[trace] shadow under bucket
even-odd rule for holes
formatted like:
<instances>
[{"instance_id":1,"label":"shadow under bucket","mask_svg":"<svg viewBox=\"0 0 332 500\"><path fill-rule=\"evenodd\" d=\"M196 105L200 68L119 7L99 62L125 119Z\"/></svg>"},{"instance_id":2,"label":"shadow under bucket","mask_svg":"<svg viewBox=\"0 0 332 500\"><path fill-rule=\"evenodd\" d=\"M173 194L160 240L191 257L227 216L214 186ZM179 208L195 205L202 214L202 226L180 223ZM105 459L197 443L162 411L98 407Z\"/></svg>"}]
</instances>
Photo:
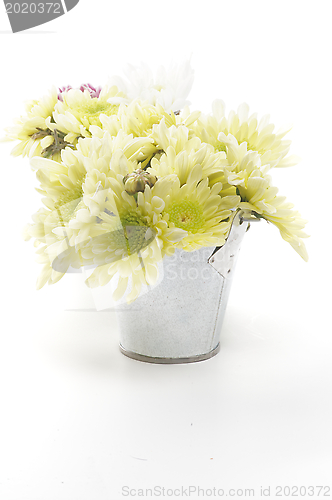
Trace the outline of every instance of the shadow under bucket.
<instances>
[{"instance_id":1,"label":"shadow under bucket","mask_svg":"<svg viewBox=\"0 0 332 500\"><path fill-rule=\"evenodd\" d=\"M123 304L116 309L120 331L120 351L127 356L145 362L170 364L195 362L208 359L218 353L221 329L227 304L233 273L241 243L248 226L248 218L243 218L243 212L238 212L235 217L226 243L220 248L204 247L191 253L177 249L173 256L165 257L161 263L163 277L157 286L137 299L131 304Z\"/></svg>"}]
</instances>

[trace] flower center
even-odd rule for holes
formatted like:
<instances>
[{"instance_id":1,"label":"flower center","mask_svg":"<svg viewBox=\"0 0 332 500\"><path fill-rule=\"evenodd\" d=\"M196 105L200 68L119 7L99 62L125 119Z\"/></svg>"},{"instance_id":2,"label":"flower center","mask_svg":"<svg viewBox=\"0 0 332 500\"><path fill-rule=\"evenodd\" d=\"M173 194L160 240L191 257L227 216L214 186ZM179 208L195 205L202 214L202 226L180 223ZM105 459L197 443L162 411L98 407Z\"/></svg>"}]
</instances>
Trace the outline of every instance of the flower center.
<instances>
[{"instance_id":1,"label":"flower center","mask_svg":"<svg viewBox=\"0 0 332 500\"><path fill-rule=\"evenodd\" d=\"M70 111L79 119L83 117L87 119L91 125L95 125L100 126L99 114L103 113L109 116L117 113L119 106L109 103L105 100L95 97L77 106Z\"/></svg>"},{"instance_id":2,"label":"flower center","mask_svg":"<svg viewBox=\"0 0 332 500\"><path fill-rule=\"evenodd\" d=\"M156 232L152 230L149 225L142 216L133 210L129 210L124 213L120 213L120 220L116 225L115 230L110 231L110 238L115 247L126 251L130 255L140 251L149 245L153 240Z\"/></svg>"},{"instance_id":3,"label":"flower center","mask_svg":"<svg viewBox=\"0 0 332 500\"><path fill-rule=\"evenodd\" d=\"M227 152L226 145L223 143L219 141L218 142L215 147L217 151L222 152Z\"/></svg>"},{"instance_id":4,"label":"flower center","mask_svg":"<svg viewBox=\"0 0 332 500\"><path fill-rule=\"evenodd\" d=\"M244 140L240 143L238 144L241 144L245 142L247 143L247 151L251 150L254 151L253 147L250 144L246 138L245 140ZM262 149L262 153L264 152ZM257 148L256 151L258 151Z\"/></svg>"},{"instance_id":5,"label":"flower center","mask_svg":"<svg viewBox=\"0 0 332 500\"><path fill-rule=\"evenodd\" d=\"M73 188L62 194L57 201L54 206L58 213L59 219L61 224L68 223L75 215L77 208L79 204L82 199L83 193L82 185L83 179L77 182L77 185Z\"/></svg>"},{"instance_id":6,"label":"flower center","mask_svg":"<svg viewBox=\"0 0 332 500\"><path fill-rule=\"evenodd\" d=\"M98 113L98 114L108 110L108 108L112 107L112 105L104 101L102 101L97 98L92 98L91 101L79 107L78 106L78 110L82 112L90 115L94 115Z\"/></svg>"},{"instance_id":7,"label":"flower center","mask_svg":"<svg viewBox=\"0 0 332 500\"><path fill-rule=\"evenodd\" d=\"M203 210L201 206L197 203L187 200L185 200L178 203L173 203L169 210L169 221L174 223L175 226L192 233L198 232L204 225L204 219Z\"/></svg>"}]
</instances>

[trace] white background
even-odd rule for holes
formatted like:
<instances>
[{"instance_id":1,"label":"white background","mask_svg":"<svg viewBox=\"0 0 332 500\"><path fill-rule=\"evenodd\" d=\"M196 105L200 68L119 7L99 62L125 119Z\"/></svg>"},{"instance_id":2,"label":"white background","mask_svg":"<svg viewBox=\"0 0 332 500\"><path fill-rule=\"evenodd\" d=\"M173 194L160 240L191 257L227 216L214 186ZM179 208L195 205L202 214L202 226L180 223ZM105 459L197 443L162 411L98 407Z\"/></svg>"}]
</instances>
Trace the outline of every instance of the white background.
<instances>
[{"instance_id":1,"label":"white background","mask_svg":"<svg viewBox=\"0 0 332 500\"><path fill-rule=\"evenodd\" d=\"M39 268L34 259L33 244L23 242L20 231L40 205L35 179L26 159L10 157L11 144L0 144L2 196L1 267L2 304L0 422L0 496L6 500L119 500L125 485L135 490L157 486L175 490L180 487L225 488L255 488L255 498L260 498L260 488L271 486L270 498L277 498L275 486L331 486L332 455L331 268L330 194L331 190L331 11L329 1L206 1L197 3L182 0L121 2L98 0L81 0L76 8L63 17L29 31L12 35L2 2L0 8L1 79L0 84L0 129L12 124L12 120L23 112L24 100L43 96L52 85L104 84L112 74L119 74L126 63L147 62L151 67L190 57L197 76L190 97L193 109L209 110L213 98L223 98L229 111L245 100L260 116L269 112L276 127L291 123L292 153L302 156L302 162L292 169L273 171L275 183L309 221L307 246L310 259L307 264L282 240L275 228L261 221L245 235L223 328L221 354L208 361L191 365L163 366L137 362L120 355L115 316L110 312L66 311L66 299L75 287L73 274L53 286L34 291Z\"/></svg>"}]
</instances>

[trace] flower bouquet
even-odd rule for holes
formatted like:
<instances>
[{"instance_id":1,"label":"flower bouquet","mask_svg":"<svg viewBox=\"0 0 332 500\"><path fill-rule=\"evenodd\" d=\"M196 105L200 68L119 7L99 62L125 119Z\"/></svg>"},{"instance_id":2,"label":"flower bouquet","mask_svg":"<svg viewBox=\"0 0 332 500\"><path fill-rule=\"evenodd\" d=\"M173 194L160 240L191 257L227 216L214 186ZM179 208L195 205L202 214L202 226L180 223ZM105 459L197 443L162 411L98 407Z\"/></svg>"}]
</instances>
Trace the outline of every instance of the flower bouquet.
<instances>
[{"instance_id":1,"label":"flower bouquet","mask_svg":"<svg viewBox=\"0 0 332 500\"><path fill-rule=\"evenodd\" d=\"M28 103L25 115L18 120L15 126L7 129L6 139L19 141L11 153L28 157L39 183L37 190L42 196L43 207L32 217L33 222L24 229L24 239L34 238L38 260L43 265L36 288L59 281L69 269L82 267L91 271L85 282L90 287L103 286L113 281L112 297L115 302L125 297L121 307L129 322L125 331L134 328L144 347L128 349L137 356L183 360L203 355L202 351L215 352L218 344L210 335L207 343L200 345L201 327L196 308L195 322L198 326L197 341L199 345L189 353L187 347L173 348L181 344L181 333L174 339L174 319L166 333L156 324L159 316L163 325L170 305L176 309L182 296L180 289L184 284L176 280L177 294L159 287L162 265L176 255L184 262L186 255L201 255L211 272L224 280L228 279L215 262L231 267L225 260L225 253L218 259L218 251L230 246L229 259L235 255L234 242L249 220L264 219L278 228L282 237L307 261L307 253L303 242L305 222L272 184L270 173L273 168L284 168L296 164L298 158L289 155L290 141L283 139L289 130L275 131L267 115L258 121L256 114L250 114L247 103L226 115L223 100L213 101L211 113L191 112L186 99L193 82L193 72L189 64L172 67L168 73L161 68L155 77L147 67L129 67L125 78L114 77L103 88L85 84L79 88L65 87L52 89L46 97ZM158 315L149 324L143 316L140 321L137 314L149 306L142 301L158 290L162 305L156 309L156 296L151 300ZM198 282L189 284L192 293L211 297L205 288L207 277L199 289ZM154 328L159 334L154 340L156 348L148 354L147 340ZM220 309L220 297L215 312L211 311L215 330ZM193 325L185 327L182 322L181 331L188 331L191 338ZM196 307L196 298L189 291L189 302ZM161 346L163 337L167 339L168 350ZM217 284L219 297L224 285Z\"/></svg>"}]
</instances>

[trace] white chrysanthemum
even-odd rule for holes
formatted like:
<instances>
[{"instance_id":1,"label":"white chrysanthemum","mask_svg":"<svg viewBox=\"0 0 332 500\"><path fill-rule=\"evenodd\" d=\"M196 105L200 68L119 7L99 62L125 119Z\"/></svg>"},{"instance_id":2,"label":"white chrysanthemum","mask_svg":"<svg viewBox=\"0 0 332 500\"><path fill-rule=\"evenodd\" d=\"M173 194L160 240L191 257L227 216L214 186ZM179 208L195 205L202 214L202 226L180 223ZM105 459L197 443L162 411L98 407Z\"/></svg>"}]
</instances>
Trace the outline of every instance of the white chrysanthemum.
<instances>
[{"instance_id":1,"label":"white chrysanthemum","mask_svg":"<svg viewBox=\"0 0 332 500\"><path fill-rule=\"evenodd\" d=\"M287 157L290 147L291 141L283 139L290 129L274 131L274 125L269 123L269 115L266 115L258 122L256 113L249 115L249 106L245 103L241 104L238 108L237 112L233 111L229 111L228 118L225 114L225 105L223 101L219 100L214 100L212 107L212 115L202 115L198 121L193 127L194 132L200 137L202 141L212 144L217 151L225 151L225 145L221 139L220 133L227 135L230 134L236 138L239 144L246 142L248 151L250 150L258 152L261 156L261 161L262 165L268 164L272 167L286 167L294 165L298 162L299 158L294 155Z\"/></svg>"},{"instance_id":2,"label":"white chrysanthemum","mask_svg":"<svg viewBox=\"0 0 332 500\"><path fill-rule=\"evenodd\" d=\"M79 136L86 137L91 137L90 127L96 125L100 127L102 126L100 117L103 115L110 116L114 115L115 127L117 120L116 116L120 105L116 104L109 104L108 99L115 96L122 97L122 93L118 91L117 87L113 86L111 87L104 87L101 91L98 97L93 97L88 90L71 89L61 94L62 100L58 100L53 115L56 124L50 124L50 127L57 127L66 133L65 140L71 142Z\"/></svg>"},{"instance_id":3,"label":"white chrysanthemum","mask_svg":"<svg viewBox=\"0 0 332 500\"><path fill-rule=\"evenodd\" d=\"M53 144L55 139L49 127L49 123L58 100L57 90L54 86L48 94L39 100L29 101L26 105L26 115L16 120L16 126L6 128L6 136L4 140L13 141L19 141L12 151L13 156L30 156L28 157L47 155L49 151L44 151ZM60 150L50 154L56 160L60 158L59 154ZM65 147L62 134L57 137L58 141L62 141L62 146Z\"/></svg>"},{"instance_id":4,"label":"white chrysanthemum","mask_svg":"<svg viewBox=\"0 0 332 500\"><path fill-rule=\"evenodd\" d=\"M135 99L140 99L154 105L160 104L167 112L180 110L190 103L186 100L188 96L192 86L194 78L194 73L189 61L182 64L174 64L167 70L163 67L159 67L155 75L147 65L142 63L141 66L128 65L124 72L126 79L115 76L111 78L110 83L117 86L128 98L124 101L128 103ZM116 99L112 99L109 101L116 104L121 101Z\"/></svg>"}]
</instances>

